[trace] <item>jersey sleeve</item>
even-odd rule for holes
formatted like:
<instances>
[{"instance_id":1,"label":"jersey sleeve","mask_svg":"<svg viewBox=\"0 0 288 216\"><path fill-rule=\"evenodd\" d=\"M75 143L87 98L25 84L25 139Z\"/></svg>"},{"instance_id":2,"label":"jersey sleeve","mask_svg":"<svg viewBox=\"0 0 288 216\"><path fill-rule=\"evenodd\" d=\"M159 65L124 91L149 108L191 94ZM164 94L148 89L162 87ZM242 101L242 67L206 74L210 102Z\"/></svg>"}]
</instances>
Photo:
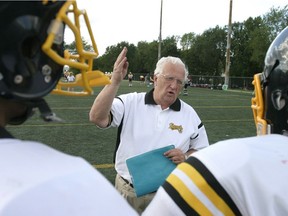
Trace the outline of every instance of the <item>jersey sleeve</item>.
<instances>
[{"instance_id":1,"label":"jersey sleeve","mask_svg":"<svg viewBox=\"0 0 288 216\"><path fill-rule=\"evenodd\" d=\"M209 142L207 134L205 127L201 121L198 125L196 130L198 133L194 136L190 138L190 149L192 148L196 150L199 150L209 146Z\"/></svg>"},{"instance_id":2,"label":"jersey sleeve","mask_svg":"<svg viewBox=\"0 0 288 216\"><path fill-rule=\"evenodd\" d=\"M180 164L168 177L162 187L158 191L152 202L145 211L145 215L156 215L155 212L159 215L164 215L161 213L170 213L167 215L241 215L239 210L229 195L210 171L205 166L201 161L194 157L190 157L186 162ZM171 200L173 204L166 205L163 203L171 203Z\"/></svg>"}]
</instances>

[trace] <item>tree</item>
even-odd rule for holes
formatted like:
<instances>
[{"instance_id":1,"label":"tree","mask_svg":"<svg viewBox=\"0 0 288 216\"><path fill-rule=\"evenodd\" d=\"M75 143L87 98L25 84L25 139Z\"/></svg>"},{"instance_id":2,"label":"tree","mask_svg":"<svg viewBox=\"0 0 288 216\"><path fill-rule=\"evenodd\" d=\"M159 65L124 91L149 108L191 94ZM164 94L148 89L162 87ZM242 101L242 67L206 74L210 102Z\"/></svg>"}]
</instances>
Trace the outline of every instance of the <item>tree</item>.
<instances>
[{"instance_id":1,"label":"tree","mask_svg":"<svg viewBox=\"0 0 288 216\"><path fill-rule=\"evenodd\" d=\"M255 74L263 70L265 56L269 46L279 32L285 28L288 24L288 5L283 8L271 8L270 11L263 16L259 16L254 18L250 17L243 22L236 22L232 23L231 47L231 57L230 76L247 77L251 77ZM184 61L188 68L190 73L195 75L216 76L220 76L224 71L226 57L227 35L227 26L222 27L216 26L205 31L201 34L197 35L193 32L187 33L182 36L172 36L168 37L162 41L162 45L161 56L173 56L180 57ZM141 73L145 74L153 72L158 59L158 40L151 41L153 42L140 41L136 46L127 42L122 42L116 45L107 47L105 54L95 60L95 67L103 71L109 71L113 70L113 65L123 46L127 46L128 50L127 56L130 65L129 68L134 73ZM71 43L69 49L75 49L75 44Z\"/></svg>"},{"instance_id":2,"label":"tree","mask_svg":"<svg viewBox=\"0 0 288 216\"><path fill-rule=\"evenodd\" d=\"M162 40L162 52L161 56L163 57L164 56L172 56L179 57L180 55L180 50L178 50L177 45L179 38L178 36L173 36L169 37L165 38L167 39Z\"/></svg>"},{"instance_id":3,"label":"tree","mask_svg":"<svg viewBox=\"0 0 288 216\"><path fill-rule=\"evenodd\" d=\"M202 34L195 37L194 45L192 46L190 50L186 51L184 56L182 55L184 60L188 66L189 70L192 74L205 75L211 75L216 76L221 74L223 70L223 64L225 52L226 42L225 38L226 34L224 30L218 26L214 27L216 28L211 28L207 30Z\"/></svg>"},{"instance_id":4,"label":"tree","mask_svg":"<svg viewBox=\"0 0 288 216\"><path fill-rule=\"evenodd\" d=\"M127 42L123 41L114 46L110 46L106 48L106 53L94 61L95 68L100 69L98 70L110 72L113 71L113 67L116 60L119 54L122 50L125 47L129 48L128 49L127 57L129 62L129 70L134 71L137 65L134 63L136 63L135 58L137 50L134 44L130 44Z\"/></svg>"},{"instance_id":5,"label":"tree","mask_svg":"<svg viewBox=\"0 0 288 216\"><path fill-rule=\"evenodd\" d=\"M271 41L272 42L275 37L288 25L288 5L287 5L282 9L279 7L276 8L272 7L269 12L268 12L263 16L264 22L267 27L269 30L269 41Z\"/></svg>"},{"instance_id":6,"label":"tree","mask_svg":"<svg viewBox=\"0 0 288 216\"><path fill-rule=\"evenodd\" d=\"M143 41L139 42L137 46L138 50L137 61L139 65L138 70L139 73L143 73L143 75L148 73L152 74L154 72L155 66L157 62L158 58L158 41L155 40L150 43Z\"/></svg>"},{"instance_id":7,"label":"tree","mask_svg":"<svg viewBox=\"0 0 288 216\"><path fill-rule=\"evenodd\" d=\"M73 43L67 44L64 42L64 47L65 51L66 49L70 51L69 52L74 54L77 53L76 45L76 41L71 42ZM83 49L87 51L93 51L93 49L92 45L90 45L82 36L82 39Z\"/></svg>"},{"instance_id":8,"label":"tree","mask_svg":"<svg viewBox=\"0 0 288 216\"><path fill-rule=\"evenodd\" d=\"M231 76L248 77L253 76L257 72L263 68L263 60L269 43L267 45L267 35L265 29L263 25L263 21L261 17L251 18L251 17L242 23L233 23L233 40L231 50L233 50L233 57L231 61ZM258 47L261 43L262 48Z\"/></svg>"},{"instance_id":9,"label":"tree","mask_svg":"<svg viewBox=\"0 0 288 216\"><path fill-rule=\"evenodd\" d=\"M192 32L188 33L187 33L182 36L180 42L181 50L183 51L188 50L195 44L195 40L196 34Z\"/></svg>"}]
</instances>

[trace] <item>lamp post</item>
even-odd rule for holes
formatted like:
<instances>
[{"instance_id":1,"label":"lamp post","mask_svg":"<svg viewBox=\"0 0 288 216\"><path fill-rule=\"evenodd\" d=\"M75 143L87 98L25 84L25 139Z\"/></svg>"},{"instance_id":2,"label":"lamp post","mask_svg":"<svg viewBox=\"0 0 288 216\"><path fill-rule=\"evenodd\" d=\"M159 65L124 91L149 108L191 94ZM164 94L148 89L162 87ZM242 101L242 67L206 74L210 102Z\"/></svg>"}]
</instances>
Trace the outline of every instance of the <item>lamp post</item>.
<instances>
[{"instance_id":1,"label":"lamp post","mask_svg":"<svg viewBox=\"0 0 288 216\"><path fill-rule=\"evenodd\" d=\"M225 75L225 83L224 81L225 88L228 88L229 86L230 67L231 63L230 60L231 42L232 24L232 0L230 0L229 15L228 30L227 37L227 41L226 58Z\"/></svg>"},{"instance_id":2,"label":"lamp post","mask_svg":"<svg viewBox=\"0 0 288 216\"><path fill-rule=\"evenodd\" d=\"M158 41L159 39L158 48L158 61L161 57L161 51L162 37L162 14L163 0L161 0L160 16L160 27L159 36Z\"/></svg>"}]
</instances>

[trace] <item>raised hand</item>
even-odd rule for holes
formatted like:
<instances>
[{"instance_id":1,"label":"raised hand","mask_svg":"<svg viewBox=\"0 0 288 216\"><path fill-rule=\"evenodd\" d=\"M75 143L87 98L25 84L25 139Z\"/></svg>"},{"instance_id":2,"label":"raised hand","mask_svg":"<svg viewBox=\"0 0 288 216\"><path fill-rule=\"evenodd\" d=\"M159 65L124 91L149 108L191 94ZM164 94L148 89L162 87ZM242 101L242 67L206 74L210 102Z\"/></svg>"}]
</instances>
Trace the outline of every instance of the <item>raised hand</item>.
<instances>
[{"instance_id":1,"label":"raised hand","mask_svg":"<svg viewBox=\"0 0 288 216\"><path fill-rule=\"evenodd\" d=\"M128 51L126 47L125 46L117 58L116 63L115 61L112 75L111 79L112 83L117 84L118 84L123 80L127 73L128 69L129 63L127 59L126 55Z\"/></svg>"}]
</instances>

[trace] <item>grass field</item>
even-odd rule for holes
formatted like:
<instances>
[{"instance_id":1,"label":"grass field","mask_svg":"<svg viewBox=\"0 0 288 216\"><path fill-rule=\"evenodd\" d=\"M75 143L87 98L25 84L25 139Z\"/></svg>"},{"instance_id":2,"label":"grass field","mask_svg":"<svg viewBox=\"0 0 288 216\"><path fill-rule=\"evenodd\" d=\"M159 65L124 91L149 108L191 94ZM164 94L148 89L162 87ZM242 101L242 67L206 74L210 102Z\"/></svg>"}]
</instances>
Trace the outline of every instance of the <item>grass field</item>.
<instances>
[{"instance_id":1,"label":"grass field","mask_svg":"<svg viewBox=\"0 0 288 216\"><path fill-rule=\"evenodd\" d=\"M39 118L39 113L37 113L23 125L19 126L8 126L8 130L16 137L22 139L39 141L69 154L80 156L87 160L106 176L108 180L114 183L115 172L113 165L113 153L115 144L117 129L113 128L106 130L101 130L89 122L88 115L91 106L97 94L103 87L95 88L95 92L93 96L79 97L73 97L54 95L48 95L46 98L52 109L59 117L65 120L65 122L59 123L48 123ZM207 130L209 140L211 144L224 139L252 136L256 134L252 112L250 107L251 103L252 92L212 90L201 88L196 88L188 87L188 96L179 95L181 99L193 106L198 113ZM135 81L132 87L128 87L128 82L124 81L118 93L122 93L147 91L151 89Z\"/></svg>"}]
</instances>

